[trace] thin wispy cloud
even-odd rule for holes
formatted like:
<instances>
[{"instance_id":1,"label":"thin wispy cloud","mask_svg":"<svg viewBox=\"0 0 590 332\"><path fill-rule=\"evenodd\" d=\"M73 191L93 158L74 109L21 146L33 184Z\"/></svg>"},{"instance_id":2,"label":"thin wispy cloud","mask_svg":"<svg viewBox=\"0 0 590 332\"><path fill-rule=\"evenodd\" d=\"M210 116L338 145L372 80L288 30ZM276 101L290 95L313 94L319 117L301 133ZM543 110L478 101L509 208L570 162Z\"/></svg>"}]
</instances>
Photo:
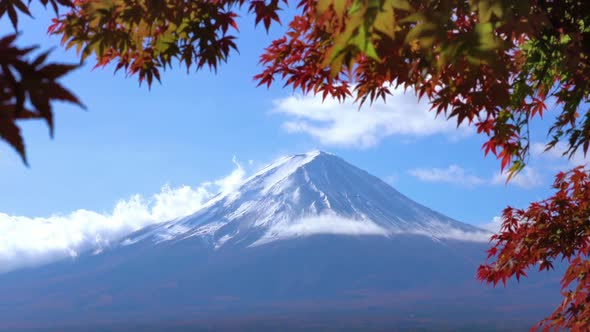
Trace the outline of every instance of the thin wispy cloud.
<instances>
[{"instance_id":1,"label":"thin wispy cloud","mask_svg":"<svg viewBox=\"0 0 590 332\"><path fill-rule=\"evenodd\" d=\"M424 100L419 102L416 96L409 92L405 94L402 89L393 90L393 96L388 97L387 104L380 100L371 105L367 103L360 110L358 104L353 103L354 97L342 103L334 99L327 98L324 102L320 96L292 96L274 101L274 112L286 115L289 119L283 123L283 127L287 132L306 134L319 141L322 145L331 146L365 148L377 145L384 138L395 135L410 137L418 137L443 134L454 138L467 135L472 132L471 128L464 126L457 129L456 124L441 117L436 118L434 112L430 112L428 103Z\"/></svg>"},{"instance_id":2,"label":"thin wispy cloud","mask_svg":"<svg viewBox=\"0 0 590 332\"><path fill-rule=\"evenodd\" d=\"M230 192L236 190L244 181L246 177L246 171L242 166L237 160L235 155L232 160L233 164L235 165L235 169L231 173L225 177L214 181L213 183L220 189L220 192ZM251 159L249 162L250 165L254 163Z\"/></svg>"},{"instance_id":3,"label":"thin wispy cloud","mask_svg":"<svg viewBox=\"0 0 590 332\"><path fill-rule=\"evenodd\" d=\"M451 165L446 168L416 168L408 171L409 174L424 182L434 182L449 183L467 186L474 186L486 183L486 180L477 176L470 174L461 167L457 165Z\"/></svg>"},{"instance_id":4,"label":"thin wispy cloud","mask_svg":"<svg viewBox=\"0 0 590 332\"><path fill-rule=\"evenodd\" d=\"M531 146L530 150L533 157L548 160L555 162L560 162L558 161L567 162L568 167L573 167L585 164L590 162L590 156L588 155L585 156L582 149L578 149L570 159L566 154L564 157L564 152L567 151L567 147L565 143L559 141L554 148L547 151L545 151L546 145L542 143L538 142L533 142Z\"/></svg>"},{"instance_id":5,"label":"thin wispy cloud","mask_svg":"<svg viewBox=\"0 0 590 332\"><path fill-rule=\"evenodd\" d=\"M490 178L486 178L472 174L458 165L453 164L445 168L415 168L408 171L410 175L423 182L442 183L446 183L470 187L485 185L512 185L527 189L535 188L543 184L542 175L532 167L527 167L522 171L514 176L509 182L506 181L508 176L506 172L502 173L498 172Z\"/></svg>"},{"instance_id":6,"label":"thin wispy cloud","mask_svg":"<svg viewBox=\"0 0 590 332\"><path fill-rule=\"evenodd\" d=\"M502 225L503 219L499 216L494 216L491 221L480 225L478 226L491 232L496 233L500 231Z\"/></svg>"},{"instance_id":7,"label":"thin wispy cloud","mask_svg":"<svg viewBox=\"0 0 590 332\"><path fill-rule=\"evenodd\" d=\"M185 185L177 187L164 186L160 192L148 197L137 195L118 201L110 212L98 212L84 209L80 209L67 214L42 217L17 216L0 213L0 273L20 268L38 265L69 257L74 257L85 251L99 251L129 234L146 226L163 222L188 215L196 211L219 192L229 192L234 190L244 181L246 172L234 158L235 169L228 175L220 179L194 186Z\"/></svg>"},{"instance_id":8,"label":"thin wispy cloud","mask_svg":"<svg viewBox=\"0 0 590 332\"><path fill-rule=\"evenodd\" d=\"M360 220L348 218L336 215L332 213L324 213L322 215L300 219L293 222L281 223L272 226L265 235L251 245L256 246L266 244L274 241L298 237L325 234L356 236L363 236L368 235L389 237L399 235L413 234L434 237L440 239L450 239L474 242L488 242L491 235L491 233L484 231L466 232L458 229L450 228L443 231L432 233L433 232L400 230L380 226L370 220Z\"/></svg>"},{"instance_id":9,"label":"thin wispy cloud","mask_svg":"<svg viewBox=\"0 0 590 332\"><path fill-rule=\"evenodd\" d=\"M348 235L354 236L363 235L376 235L387 236L390 231L368 220L358 220L342 217L331 213L327 213L322 215L311 217L301 219L284 223L279 223L271 227L263 237L253 244L254 246L278 240L310 235L325 234Z\"/></svg>"},{"instance_id":10,"label":"thin wispy cloud","mask_svg":"<svg viewBox=\"0 0 590 332\"><path fill-rule=\"evenodd\" d=\"M509 185L513 184L522 188L528 189L537 187L543 184L542 177L538 171L533 168L529 166L511 178L509 182L507 182L508 176L508 172L499 172L495 174L491 181L491 183L496 185L505 184Z\"/></svg>"}]
</instances>

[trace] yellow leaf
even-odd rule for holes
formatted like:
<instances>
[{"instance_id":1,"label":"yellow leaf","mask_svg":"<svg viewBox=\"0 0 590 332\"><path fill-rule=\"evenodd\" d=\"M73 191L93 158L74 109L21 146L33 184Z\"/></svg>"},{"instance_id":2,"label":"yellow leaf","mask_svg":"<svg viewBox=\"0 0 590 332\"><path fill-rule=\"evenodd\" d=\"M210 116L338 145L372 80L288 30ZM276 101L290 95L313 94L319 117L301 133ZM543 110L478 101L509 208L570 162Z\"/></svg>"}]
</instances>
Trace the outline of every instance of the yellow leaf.
<instances>
[{"instance_id":1,"label":"yellow leaf","mask_svg":"<svg viewBox=\"0 0 590 332\"><path fill-rule=\"evenodd\" d=\"M330 73L331 77L336 77L338 74L342 69L343 62L345 57L345 52L340 52L340 55L333 59L330 65Z\"/></svg>"},{"instance_id":2,"label":"yellow leaf","mask_svg":"<svg viewBox=\"0 0 590 332\"><path fill-rule=\"evenodd\" d=\"M437 31L437 25L433 23L429 22L422 22L424 23L419 23L414 26L408 33L406 37L406 43L410 43L417 40L422 48L428 48L433 44L436 39Z\"/></svg>"},{"instance_id":3,"label":"yellow leaf","mask_svg":"<svg viewBox=\"0 0 590 332\"><path fill-rule=\"evenodd\" d=\"M334 11L338 19L343 19L346 12L346 5L348 1L344 0L335 0L333 3L333 5Z\"/></svg>"},{"instance_id":4,"label":"yellow leaf","mask_svg":"<svg viewBox=\"0 0 590 332\"><path fill-rule=\"evenodd\" d=\"M382 10L378 12L373 25L376 30L385 34L389 37L393 39L395 32L395 17L393 7L386 5Z\"/></svg>"},{"instance_id":5,"label":"yellow leaf","mask_svg":"<svg viewBox=\"0 0 590 332\"><path fill-rule=\"evenodd\" d=\"M410 4L407 0L391 0L391 3L394 8L407 11L411 11L412 9L411 5Z\"/></svg>"},{"instance_id":6,"label":"yellow leaf","mask_svg":"<svg viewBox=\"0 0 590 332\"><path fill-rule=\"evenodd\" d=\"M474 31L478 38L478 47L477 47L479 51L489 51L494 49L498 47L498 43L494 31L492 23L477 23L475 27L474 26Z\"/></svg>"},{"instance_id":7,"label":"yellow leaf","mask_svg":"<svg viewBox=\"0 0 590 332\"><path fill-rule=\"evenodd\" d=\"M478 3L478 14L480 22L485 23L491 20L493 15L499 18L503 18L504 9L502 4L502 0L480 0Z\"/></svg>"},{"instance_id":8,"label":"yellow leaf","mask_svg":"<svg viewBox=\"0 0 590 332\"><path fill-rule=\"evenodd\" d=\"M320 15L326 12L332 4L332 0L318 0L316 6L316 12L319 16Z\"/></svg>"}]
</instances>

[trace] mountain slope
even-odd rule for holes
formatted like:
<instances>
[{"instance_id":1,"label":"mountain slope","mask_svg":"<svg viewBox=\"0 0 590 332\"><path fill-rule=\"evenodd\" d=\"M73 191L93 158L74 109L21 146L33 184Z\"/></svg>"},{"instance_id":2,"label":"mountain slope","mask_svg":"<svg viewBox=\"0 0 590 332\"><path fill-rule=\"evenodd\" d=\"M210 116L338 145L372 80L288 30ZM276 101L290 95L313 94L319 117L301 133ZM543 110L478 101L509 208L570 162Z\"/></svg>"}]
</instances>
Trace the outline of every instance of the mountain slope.
<instances>
[{"instance_id":1,"label":"mountain slope","mask_svg":"<svg viewBox=\"0 0 590 332\"><path fill-rule=\"evenodd\" d=\"M300 331L307 331L304 321L313 318L320 327L311 330L342 330L352 324L364 323L353 331L396 330L401 326L407 326L409 330L452 331L467 327L467 331L521 331L549 313L560 300L557 274L532 275L522 286L510 283L508 289L487 287L475 280L475 269L484 257L485 244L450 240L433 241L428 237L412 235L396 235L392 237L352 237L333 235L314 235L244 248L225 246L215 249L196 237L178 241L165 241L156 245L146 242L40 268L0 276L0 330L14 331L24 327L54 327L46 331L74 331L99 326L103 332L132 331L128 328L117 328L120 324L147 325L161 324L163 330L180 323L189 325L184 331L218 331L225 321L234 321L237 327L229 330L243 331L243 324L255 324L247 331L265 331L261 326L272 321L279 325L266 331L284 330L287 326Z\"/></svg>"}]
</instances>

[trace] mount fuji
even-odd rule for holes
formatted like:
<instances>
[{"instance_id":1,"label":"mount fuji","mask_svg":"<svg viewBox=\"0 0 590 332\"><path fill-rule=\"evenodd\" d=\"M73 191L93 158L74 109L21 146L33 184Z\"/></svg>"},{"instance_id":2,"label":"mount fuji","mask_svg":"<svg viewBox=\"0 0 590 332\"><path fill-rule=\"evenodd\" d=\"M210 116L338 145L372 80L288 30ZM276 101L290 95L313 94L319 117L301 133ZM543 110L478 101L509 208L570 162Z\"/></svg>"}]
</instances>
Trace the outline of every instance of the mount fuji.
<instances>
[{"instance_id":1,"label":"mount fuji","mask_svg":"<svg viewBox=\"0 0 590 332\"><path fill-rule=\"evenodd\" d=\"M525 285L509 284L507 289L486 287L475 280L475 269L484 259L490 233L476 227L454 220L409 199L381 180L329 153L315 151L281 158L250 177L235 191L219 194L197 211L188 216L139 230L99 253L85 253L75 259L0 275L0 330L44 331L85 330L108 331L207 331L370 330L525 330L550 312L560 299L558 274L544 274L529 278Z\"/></svg>"},{"instance_id":2,"label":"mount fuji","mask_svg":"<svg viewBox=\"0 0 590 332\"><path fill-rule=\"evenodd\" d=\"M224 245L256 246L275 241L319 234L362 235L379 235L388 237L397 234L420 234L436 239L453 238L480 241L489 239L490 233L467 224L461 223L429 209L409 199L381 180L349 164L335 155L320 151L284 157L269 165L248 179L236 191L215 197L203 208L192 215L160 225L149 227L122 242L128 244L149 240L155 243L166 241L177 241L197 236L217 248Z\"/></svg>"}]
</instances>

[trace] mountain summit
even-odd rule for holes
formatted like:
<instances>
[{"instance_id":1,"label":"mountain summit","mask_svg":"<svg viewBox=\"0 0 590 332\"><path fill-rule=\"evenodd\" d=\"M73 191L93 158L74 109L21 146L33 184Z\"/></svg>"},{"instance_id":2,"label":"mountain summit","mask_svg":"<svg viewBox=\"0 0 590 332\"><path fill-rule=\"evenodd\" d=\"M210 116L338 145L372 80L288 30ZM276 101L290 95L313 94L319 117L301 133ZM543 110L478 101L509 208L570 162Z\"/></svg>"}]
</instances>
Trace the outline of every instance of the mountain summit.
<instances>
[{"instance_id":1,"label":"mountain summit","mask_svg":"<svg viewBox=\"0 0 590 332\"><path fill-rule=\"evenodd\" d=\"M260 245L274 241L319 234L390 236L397 234L412 234L428 236L436 239L447 238L469 240L486 240L490 234L473 226L456 221L415 202L397 191L388 184L332 154L320 151L304 153L281 158L267 166L246 180L236 191L218 195L197 212L189 216L145 229L126 239L123 243L128 244L149 240L156 242L177 240L198 236L216 247L230 244L252 246Z\"/></svg>"}]
</instances>

